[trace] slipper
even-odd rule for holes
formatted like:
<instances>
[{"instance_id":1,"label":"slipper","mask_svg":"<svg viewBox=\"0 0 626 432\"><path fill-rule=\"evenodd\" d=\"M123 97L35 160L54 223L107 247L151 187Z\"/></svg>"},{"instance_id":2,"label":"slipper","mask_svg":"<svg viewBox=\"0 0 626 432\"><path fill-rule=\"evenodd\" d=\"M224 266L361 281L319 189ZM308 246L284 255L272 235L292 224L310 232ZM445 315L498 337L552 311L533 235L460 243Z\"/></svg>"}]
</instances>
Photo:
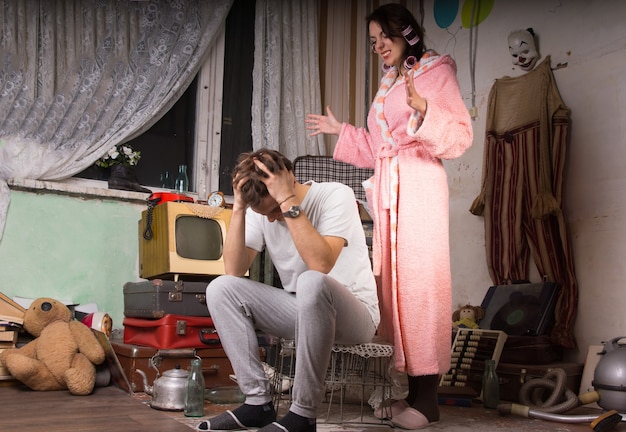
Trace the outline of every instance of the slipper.
<instances>
[{"instance_id":1,"label":"slipper","mask_svg":"<svg viewBox=\"0 0 626 432\"><path fill-rule=\"evenodd\" d=\"M277 422L274 422L270 424L257 431L266 432L289 432L284 426Z\"/></svg>"},{"instance_id":2,"label":"slipper","mask_svg":"<svg viewBox=\"0 0 626 432\"><path fill-rule=\"evenodd\" d=\"M201 431L235 431L244 430L248 428L243 425L231 411L227 409L227 411L209 420L201 422L196 428L196 430Z\"/></svg>"},{"instance_id":3,"label":"slipper","mask_svg":"<svg viewBox=\"0 0 626 432\"><path fill-rule=\"evenodd\" d=\"M381 406L374 412L374 416L379 419L383 419L394 418L410 406L404 399L398 400L391 399L387 399L381 403Z\"/></svg>"},{"instance_id":4,"label":"slipper","mask_svg":"<svg viewBox=\"0 0 626 432\"><path fill-rule=\"evenodd\" d=\"M420 412L412 407L408 407L400 413L396 415L391 418L391 423L396 427L404 429L412 430L425 428L431 424L425 416Z\"/></svg>"},{"instance_id":5,"label":"slipper","mask_svg":"<svg viewBox=\"0 0 626 432\"><path fill-rule=\"evenodd\" d=\"M244 404L232 411L228 410L218 415L200 423L195 429L199 431L236 431L254 428L261 428L273 422L276 418L276 412L271 401L266 404L257 406Z\"/></svg>"}]
</instances>

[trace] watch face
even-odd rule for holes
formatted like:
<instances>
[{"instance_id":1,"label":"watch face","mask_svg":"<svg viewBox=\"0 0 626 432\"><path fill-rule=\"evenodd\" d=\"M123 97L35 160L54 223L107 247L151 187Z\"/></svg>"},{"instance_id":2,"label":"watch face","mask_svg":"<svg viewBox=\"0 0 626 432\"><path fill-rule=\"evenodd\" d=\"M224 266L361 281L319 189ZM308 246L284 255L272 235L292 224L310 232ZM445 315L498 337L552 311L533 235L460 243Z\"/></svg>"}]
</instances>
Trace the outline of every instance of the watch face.
<instances>
[{"instance_id":1,"label":"watch face","mask_svg":"<svg viewBox=\"0 0 626 432\"><path fill-rule=\"evenodd\" d=\"M224 197L222 193L220 192L212 192L208 198L208 205L211 206L216 207L220 207L224 205Z\"/></svg>"},{"instance_id":2,"label":"watch face","mask_svg":"<svg viewBox=\"0 0 626 432\"><path fill-rule=\"evenodd\" d=\"M283 216L286 217L291 218L295 218L299 216L301 210L299 206L291 206L288 211L283 213Z\"/></svg>"}]
</instances>

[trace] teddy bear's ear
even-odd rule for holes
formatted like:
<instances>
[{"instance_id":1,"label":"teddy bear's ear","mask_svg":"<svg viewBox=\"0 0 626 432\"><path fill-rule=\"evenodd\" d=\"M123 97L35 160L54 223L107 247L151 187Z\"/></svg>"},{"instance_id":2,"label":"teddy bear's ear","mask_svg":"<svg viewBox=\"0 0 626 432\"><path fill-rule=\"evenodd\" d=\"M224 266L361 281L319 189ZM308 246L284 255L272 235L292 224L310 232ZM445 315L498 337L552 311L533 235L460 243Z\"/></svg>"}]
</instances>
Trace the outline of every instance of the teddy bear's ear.
<instances>
[{"instance_id":1,"label":"teddy bear's ear","mask_svg":"<svg viewBox=\"0 0 626 432\"><path fill-rule=\"evenodd\" d=\"M31 336L39 337L43 329L50 323L57 320L62 320L68 322L72 319L72 314L68 307L60 301L52 298L41 297L34 300L25 314L23 327Z\"/></svg>"}]
</instances>

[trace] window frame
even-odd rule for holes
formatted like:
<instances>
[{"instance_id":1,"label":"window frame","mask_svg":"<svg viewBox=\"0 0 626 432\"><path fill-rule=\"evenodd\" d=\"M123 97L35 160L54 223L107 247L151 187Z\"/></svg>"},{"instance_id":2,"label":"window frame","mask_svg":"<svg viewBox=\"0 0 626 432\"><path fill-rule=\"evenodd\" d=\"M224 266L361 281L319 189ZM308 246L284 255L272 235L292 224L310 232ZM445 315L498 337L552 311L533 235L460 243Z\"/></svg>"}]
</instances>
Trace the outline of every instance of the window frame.
<instances>
[{"instance_id":1,"label":"window frame","mask_svg":"<svg viewBox=\"0 0 626 432\"><path fill-rule=\"evenodd\" d=\"M219 177L220 157L224 72L225 48L225 26L220 29L215 43L208 54L197 75L198 82L196 93L196 113L193 150L193 179L189 180L194 189L187 193L195 199L206 199L208 194L219 189ZM110 192L107 181L73 176L56 182L48 181L44 183L48 186L42 187L38 182L18 185L24 188L58 190L63 191L69 186L75 195L82 190L85 195L99 195L98 190L107 190L100 195L115 199L119 194ZM153 186L146 186L154 192L167 191L171 190ZM120 197L123 201L129 192L121 193ZM58 188L51 186L55 183L59 183ZM138 192L130 192L132 196Z\"/></svg>"},{"instance_id":2,"label":"window frame","mask_svg":"<svg viewBox=\"0 0 626 432\"><path fill-rule=\"evenodd\" d=\"M219 189L220 145L221 147L223 89L224 77L225 35L225 29L223 25L216 40L198 74L198 81L196 103L196 116L194 158L194 185L200 199L206 199L208 194Z\"/></svg>"}]
</instances>

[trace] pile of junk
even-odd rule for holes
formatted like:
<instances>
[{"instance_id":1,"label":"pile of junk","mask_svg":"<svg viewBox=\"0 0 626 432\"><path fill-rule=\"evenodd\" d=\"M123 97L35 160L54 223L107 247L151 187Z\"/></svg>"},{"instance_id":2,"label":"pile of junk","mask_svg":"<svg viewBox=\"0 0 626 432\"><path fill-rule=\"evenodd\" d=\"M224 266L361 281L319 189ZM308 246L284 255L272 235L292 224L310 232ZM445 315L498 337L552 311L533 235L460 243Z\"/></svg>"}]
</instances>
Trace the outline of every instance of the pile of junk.
<instances>
[{"instance_id":1,"label":"pile of junk","mask_svg":"<svg viewBox=\"0 0 626 432\"><path fill-rule=\"evenodd\" d=\"M500 403L497 408L499 415L516 415L524 417L566 423L590 423L591 429L597 432L604 432L612 430L621 422L626 420L626 345L618 343L626 337L621 336L604 343L601 358L598 362L594 371L593 385L594 391L577 395L567 388L565 371L558 368L549 371L544 377L533 379L524 383L520 389L519 399L520 403ZM596 402L603 410L600 415L566 414L576 408Z\"/></svg>"}]
</instances>

